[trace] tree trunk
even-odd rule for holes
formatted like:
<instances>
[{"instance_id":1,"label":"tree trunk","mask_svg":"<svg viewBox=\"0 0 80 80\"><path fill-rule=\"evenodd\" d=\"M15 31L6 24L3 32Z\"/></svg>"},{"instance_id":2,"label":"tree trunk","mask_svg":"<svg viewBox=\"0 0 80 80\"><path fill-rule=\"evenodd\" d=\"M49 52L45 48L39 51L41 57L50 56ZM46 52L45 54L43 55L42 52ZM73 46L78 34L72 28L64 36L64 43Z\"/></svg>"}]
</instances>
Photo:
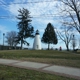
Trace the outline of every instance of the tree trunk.
<instances>
[{"instance_id":1,"label":"tree trunk","mask_svg":"<svg viewBox=\"0 0 80 80\"><path fill-rule=\"evenodd\" d=\"M21 39L21 50L23 46L23 39Z\"/></svg>"},{"instance_id":2,"label":"tree trunk","mask_svg":"<svg viewBox=\"0 0 80 80\"><path fill-rule=\"evenodd\" d=\"M22 42L21 40L21 42L21 50L23 45Z\"/></svg>"},{"instance_id":3,"label":"tree trunk","mask_svg":"<svg viewBox=\"0 0 80 80\"><path fill-rule=\"evenodd\" d=\"M49 49L50 43L48 43L48 51Z\"/></svg>"},{"instance_id":4,"label":"tree trunk","mask_svg":"<svg viewBox=\"0 0 80 80\"><path fill-rule=\"evenodd\" d=\"M67 51L69 51L69 47L70 46L66 45Z\"/></svg>"}]
</instances>

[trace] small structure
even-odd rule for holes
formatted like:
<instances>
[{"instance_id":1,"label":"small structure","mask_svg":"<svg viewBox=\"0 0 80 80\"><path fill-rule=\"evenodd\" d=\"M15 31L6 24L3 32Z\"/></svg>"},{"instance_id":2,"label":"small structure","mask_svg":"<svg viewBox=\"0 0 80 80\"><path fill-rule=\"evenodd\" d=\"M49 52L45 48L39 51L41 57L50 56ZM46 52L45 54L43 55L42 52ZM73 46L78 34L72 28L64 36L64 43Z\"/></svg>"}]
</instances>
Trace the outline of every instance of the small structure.
<instances>
[{"instance_id":1,"label":"small structure","mask_svg":"<svg viewBox=\"0 0 80 80\"><path fill-rule=\"evenodd\" d=\"M37 50L41 50L41 42L39 32L37 29L36 32L33 45L33 49Z\"/></svg>"}]
</instances>

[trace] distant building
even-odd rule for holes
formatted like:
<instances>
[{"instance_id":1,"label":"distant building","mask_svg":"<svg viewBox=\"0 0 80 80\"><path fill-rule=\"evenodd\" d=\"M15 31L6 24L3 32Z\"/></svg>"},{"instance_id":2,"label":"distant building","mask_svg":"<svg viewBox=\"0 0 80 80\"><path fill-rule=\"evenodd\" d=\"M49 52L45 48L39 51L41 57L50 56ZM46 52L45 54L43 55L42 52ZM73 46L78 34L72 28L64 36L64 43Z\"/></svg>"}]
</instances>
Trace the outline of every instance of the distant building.
<instances>
[{"instance_id":1,"label":"distant building","mask_svg":"<svg viewBox=\"0 0 80 80\"><path fill-rule=\"evenodd\" d=\"M41 50L41 42L39 32L37 29L35 36L33 45L33 49L37 50Z\"/></svg>"}]
</instances>

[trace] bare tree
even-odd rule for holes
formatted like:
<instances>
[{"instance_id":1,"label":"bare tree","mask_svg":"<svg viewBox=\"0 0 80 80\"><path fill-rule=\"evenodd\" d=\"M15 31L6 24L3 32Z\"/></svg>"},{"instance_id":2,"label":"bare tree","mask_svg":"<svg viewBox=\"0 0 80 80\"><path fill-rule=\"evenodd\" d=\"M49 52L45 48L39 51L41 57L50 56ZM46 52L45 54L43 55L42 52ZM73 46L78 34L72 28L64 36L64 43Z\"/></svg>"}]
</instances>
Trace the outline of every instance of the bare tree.
<instances>
[{"instance_id":1,"label":"bare tree","mask_svg":"<svg viewBox=\"0 0 80 80\"><path fill-rule=\"evenodd\" d=\"M77 40L79 40L79 44L78 49L80 49L80 38Z\"/></svg>"},{"instance_id":2,"label":"bare tree","mask_svg":"<svg viewBox=\"0 0 80 80\"><path fill-rule=\"evenodd\" d=\"M61 31L57 30L57 33L61 41L62 40L64 42L68 52L69 50L69 46L70 42L72 39L72 33L69 31L72 29L66 26L64 27L63 28L62 26Z\"/></svg>"},{"instance_id":3,"label":"bare tree","mask_svg":"<svg viewBox=\"0 0 80 80\"><path fill-rule=\"evenodd\" d=\"M15 31L10 31L12 32L7 32L6 37L6 41L8 44L8 45L12 47L16 45L15 38L16 40L17 32Z\"/></svg>"},{"instance_id":4,"label":"bare tree","mask_svg":"<svg viewBox=\"0 0 80 80\"><path fill-rule=\"evenodd\" d=\"M64 18L63 24L65 24L65 25L69 25L69 27L72 27L75 28L80 33L80 0L60 0L62 5L65 7L62 7L62 8L60 7L62 12L61 14L62 16L62 13L64 14L64 17L63 17ZM61 6L61 5L60 5Z\"/></svg>"}]
</instances>

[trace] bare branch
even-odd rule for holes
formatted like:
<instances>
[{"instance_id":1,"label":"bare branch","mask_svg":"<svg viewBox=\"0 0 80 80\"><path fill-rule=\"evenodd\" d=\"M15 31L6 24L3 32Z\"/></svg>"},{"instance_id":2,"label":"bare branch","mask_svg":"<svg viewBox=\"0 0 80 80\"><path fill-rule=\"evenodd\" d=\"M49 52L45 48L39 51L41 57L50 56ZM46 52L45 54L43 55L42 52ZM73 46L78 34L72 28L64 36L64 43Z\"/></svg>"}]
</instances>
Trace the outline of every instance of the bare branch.
<instances>
[{"instance_id":1,"label":"bare branch","mask_svg":"<svg viewBox=\"0 0 80 80\"><path fill-rule=\"evenodd\" d=\"M65 6L63 10L61 10L67 14L68 12L69 16L67 15L65 15L67 17L65 17L67 21L67 24L65 25L69 25L68 24L73 26L71 27L74 27L80 34L80 0L60 0L64 5ZM70 23L70 18L73 22L73 24ZM66 7L68 8L65 8ZM62 15L62 14L61 13L61 15ZM64 20L64 17L63 18ZM64 16L64 15L63 15L63 16Z\"/></svg>"}]
</instances>

